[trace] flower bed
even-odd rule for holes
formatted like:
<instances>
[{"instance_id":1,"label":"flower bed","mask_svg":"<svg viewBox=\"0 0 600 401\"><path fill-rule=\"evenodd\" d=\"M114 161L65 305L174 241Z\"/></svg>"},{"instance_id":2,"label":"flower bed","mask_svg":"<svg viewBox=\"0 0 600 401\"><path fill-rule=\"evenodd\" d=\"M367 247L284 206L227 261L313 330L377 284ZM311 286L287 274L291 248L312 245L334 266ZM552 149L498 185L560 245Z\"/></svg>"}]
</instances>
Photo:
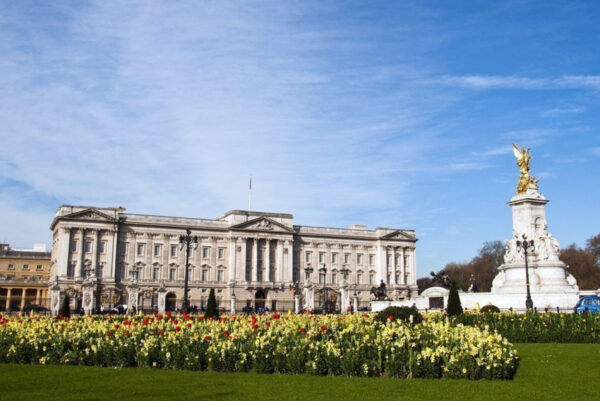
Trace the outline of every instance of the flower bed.
<instances>
[{"instance_id":1,"label":"flower bed","mask_svg":"<svg viewBox=\"0 0 600 401\"><path fill-rule=\"evenodd\" d=\"M600 343L600 314L593 314L589 313L581 314L552 313L554 312L520 314L507 312L499 313L480 313L468 312L458 317L454 322L466 325L473 326L485 327L492 331L496 331L512 342L534 343L543 342L572 343ZM430 314L431 320L444 321L446 318L440 314Z\"/></svg>"},{"instance_id":2,"label":"flower bed","mask_svg":"<svg viewBox=\"0 0 600 401\"><path fill-rule=\"evenodd\" d=\"M383 324L376 322L368 315L325 316L272 314L264 316L232 316L214 320L184 316L86 317L69 320L30 316L0 318L0 362L13 363L65 364L125 367L131 366L236 372L252 370L261 373L281 373L329 375L449 378L490 379L512 379L518 366L518 357L512 345L499 335L484 329L451 324L447 321L430 321L412 326L396 321Z\"/></svg>"}]
</instances>

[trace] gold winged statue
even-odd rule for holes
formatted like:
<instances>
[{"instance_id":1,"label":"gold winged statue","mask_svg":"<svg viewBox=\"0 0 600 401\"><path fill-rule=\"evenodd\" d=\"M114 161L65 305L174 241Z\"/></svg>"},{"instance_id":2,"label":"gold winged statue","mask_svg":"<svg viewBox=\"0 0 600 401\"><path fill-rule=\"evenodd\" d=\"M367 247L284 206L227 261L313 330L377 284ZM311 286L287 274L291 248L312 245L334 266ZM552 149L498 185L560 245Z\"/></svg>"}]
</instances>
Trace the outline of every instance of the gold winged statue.
<instances>
[{"instance_id":1,"label":"gold winged statue","mask_svg":"<svg viewBox=\"0 0 600 401\"><path fill-rule=\"evenodd\" d=\"M527 149L524 147L520 149L515 145L513 143L513 152L517 160L517 165L520 169L520 177L518 183L517 190L517 194L525 194L530 186L531 187L538 190L538 185L539 180L534 177L529 175L530 168L529 163L531 158L530 149Z\"/></svg>"}]
</instances>

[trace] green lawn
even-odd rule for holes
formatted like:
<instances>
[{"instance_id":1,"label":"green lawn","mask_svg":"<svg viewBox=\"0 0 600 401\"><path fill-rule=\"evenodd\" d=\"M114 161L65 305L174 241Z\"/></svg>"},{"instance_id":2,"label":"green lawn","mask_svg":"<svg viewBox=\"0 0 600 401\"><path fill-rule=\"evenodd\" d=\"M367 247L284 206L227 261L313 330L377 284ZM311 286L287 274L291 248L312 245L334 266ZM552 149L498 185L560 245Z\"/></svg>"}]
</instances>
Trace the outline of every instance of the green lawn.
<instances>
[{"instance_id":1,"label":"green lawn","mask_svg":"<svg viewBox=\"0 0 600 401\"><path fill-rule=\"evenodd\" d=\"M230 374L208 372L168 371L129 368L123 369L65 366L0 365L0 400L165 400L232 399L255 400L332 400L367 399L386 400L395 399L420 400L600 400L600 345L584 344L518 344L521 361L515 380L506 382L494 381L438 380L426 379L404 380L399 379L263 375L250 373Z\"/></svg>"}]
</instances>

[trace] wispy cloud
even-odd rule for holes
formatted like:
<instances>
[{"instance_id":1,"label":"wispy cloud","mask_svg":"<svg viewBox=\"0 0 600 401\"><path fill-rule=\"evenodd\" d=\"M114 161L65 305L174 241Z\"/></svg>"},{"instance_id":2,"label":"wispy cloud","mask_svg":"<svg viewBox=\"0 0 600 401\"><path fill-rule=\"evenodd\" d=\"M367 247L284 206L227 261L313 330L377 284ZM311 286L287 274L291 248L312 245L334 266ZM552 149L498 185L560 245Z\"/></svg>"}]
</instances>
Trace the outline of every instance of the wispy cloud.
<instances>
[{"instance_id":1,"label":"wispy cloud","mask_svg":"<svg viewBox=\"0 0 600 401\"><path fill-rule=\"evenodd\" d=\"M569 108L555 108L543 111L542 116L546 117L563 115L566 114L579 114L584 112L586 108L580 107L571 107Z\"/></svg>"},{"instance_id":2,"label":"wispy cloud","mask_svg":"<svg viewBox=\"0 0 600 401\"><path fill-rule=\"evenodd\" d=\"M512 89L535 90L560 89L581 89L600 90L600 75L570 75L554 78L536 78L512 76L467 75L463 76L445 76L440 78L427 80L428 82L474 89Z\"/></svg>"}]
</instances>

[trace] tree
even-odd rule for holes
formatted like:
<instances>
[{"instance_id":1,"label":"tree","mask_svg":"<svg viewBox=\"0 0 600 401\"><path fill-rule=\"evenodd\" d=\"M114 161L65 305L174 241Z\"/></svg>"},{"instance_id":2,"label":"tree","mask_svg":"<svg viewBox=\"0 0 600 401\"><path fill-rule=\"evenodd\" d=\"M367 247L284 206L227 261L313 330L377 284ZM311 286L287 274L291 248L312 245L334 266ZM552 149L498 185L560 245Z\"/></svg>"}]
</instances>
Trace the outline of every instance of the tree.
<instances>
[{"instance_id":1,"label":"tree","mask_svg":"<svg viewBox=\"0 0 600 401\"><path fill-rule=\"evenodd\" d=\"M461 303L456 284L454 281L452 281L449 293L447 308L447 312L449 316L457 316L463 313L463 309L462 308Z\"/></svg>"},{"instance_id":2,"label":"tree","mask_svg":"<svg viewBox=\"0 0 600 401\"><path fill-rule=\"evenodd\" d=\"M207 318L211 318L209 317L215 318L215 319L219 317L219 313L217 307L215 295L214 290L214 288L211 288L209 295L209 297L207 303L207 307L205 313L205 317Z\"/></svg>"},{"instance_id":3,"label":"tree","mask_svg":"<svg viewBox=\"0 0 600 401\"><path fill-rule=\"evenodd\" d=\"M578 285L581 290L594 290L600 287L600 267L597 260L594 256L593 251L589 251L590 247L589 245L592 239L600 237L598 236L588 240L588 248L584 250L572 244L568 247L561 250L560 259L569 266L569 272L574 276L577 281Z\"/></svg>"},{"instance_id":4,"label":"tree","mask_svg":"<svg viewBox=\"0 0 600 401\"><path fill-rule=\"evenodd\" d=\"M69 295L65 294L58 314L65 318L70 317L70 300Z\"/></svg>"},{"instance_id":5,"label":"tree","mask_svg":"<svg viewBox=\"0 0 600 401\"><path fill-rule=\"evenodd\" d=\"M600 265L600 233L595 236L590 238L586 241L586 251L590 253L594 258L595 262L599 267Z\"/></svg>"}]
</instances>

